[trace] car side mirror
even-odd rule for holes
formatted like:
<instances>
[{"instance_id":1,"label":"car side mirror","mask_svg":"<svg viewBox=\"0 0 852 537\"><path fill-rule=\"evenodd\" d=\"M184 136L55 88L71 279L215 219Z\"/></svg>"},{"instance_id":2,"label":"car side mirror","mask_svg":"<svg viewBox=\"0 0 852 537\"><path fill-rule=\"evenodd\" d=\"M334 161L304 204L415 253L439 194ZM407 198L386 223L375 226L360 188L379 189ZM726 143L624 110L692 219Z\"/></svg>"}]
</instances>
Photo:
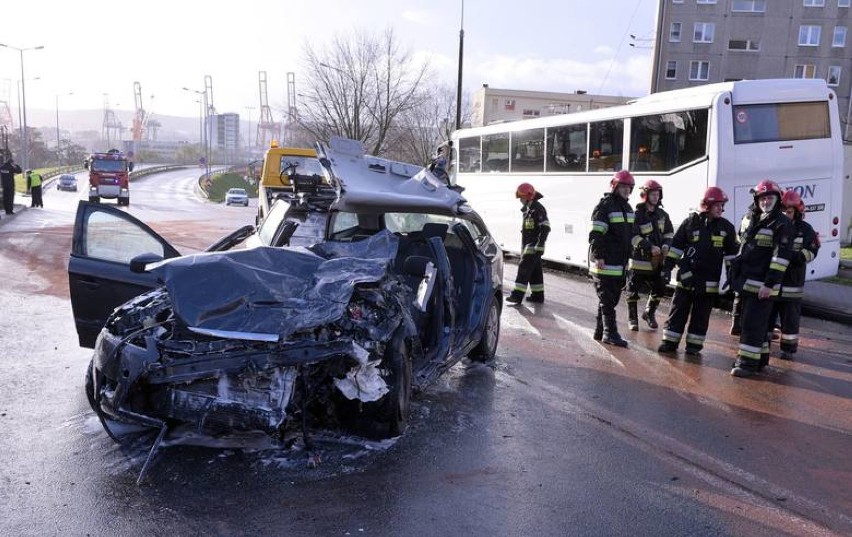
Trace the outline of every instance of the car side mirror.
<instances>
[{"instance_id":1,"label":"car side mirror","mask_svg":"<svg viewBox=\"0 0 852 537\"><path fill-rule=\"evenodd\" d=\"M147 272L146 267L150 264L156 263L165 259L161 256L153 253L144 253L134 257L130 262L130 271L134 273L141 274Z\"/></svg>"}]
</instances>

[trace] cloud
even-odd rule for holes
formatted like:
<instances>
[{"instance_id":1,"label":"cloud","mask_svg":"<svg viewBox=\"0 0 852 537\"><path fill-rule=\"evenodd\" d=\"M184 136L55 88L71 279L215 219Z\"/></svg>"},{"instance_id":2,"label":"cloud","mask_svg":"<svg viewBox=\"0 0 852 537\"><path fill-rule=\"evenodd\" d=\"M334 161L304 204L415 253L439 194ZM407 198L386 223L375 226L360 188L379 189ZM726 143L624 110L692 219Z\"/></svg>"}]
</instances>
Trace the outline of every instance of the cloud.
<instances>
[{"instance_id":1,"label":"cloud","mask_svg":"<svg viewBox=\"0 0 852 537\"><path fill-rule=\"evenodd\" d=\"M434 18L431 12L424 10L404 10L401 15L404 20L417 24L424 25L428 25L434 23Z\"/></svg>"},{"instance_id":2,"label":"cloud","mask_svg":"<svg viewBox=\"0 0 852 537\"><path fill-rule=\"evenodd\" d=\"M615 52L614 49L609 46L605 45L600 45L602 46L595 47L593 50L594 53L600 56L613 56Z\"/></svg>"},{"instance_id":3,"label":"cloud","mask_svg":"<svg viewBox=\"0 0 852 537\"><path fill-rule=\"evenodd\" d=\"M481 61L465 63L465 79L467 84L474 88L486 83L495 88L537 91L548 91L569 93L579 89L594 94L640 97L648 94L650 83L650 74L652 61L650 55L617 58L614 62L610 58L586 62L566 59L551 59L499 56L488 57Z\"/></svg>"}]
</instances>

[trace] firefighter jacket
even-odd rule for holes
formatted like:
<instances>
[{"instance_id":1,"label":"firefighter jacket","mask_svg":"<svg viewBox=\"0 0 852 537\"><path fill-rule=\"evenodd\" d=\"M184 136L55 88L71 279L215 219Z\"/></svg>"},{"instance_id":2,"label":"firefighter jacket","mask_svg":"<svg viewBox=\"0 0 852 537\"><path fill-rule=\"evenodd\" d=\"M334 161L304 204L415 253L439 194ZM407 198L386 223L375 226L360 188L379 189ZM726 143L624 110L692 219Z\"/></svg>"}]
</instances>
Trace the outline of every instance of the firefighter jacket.
<instances>
[{"instance_id":1,"label":"firefighter jacket","mask_svg":"<svg viewBox=\"0 0 852 537\"><path fill-rule=\"evenodd\" d=\"M550 225L545 207L538 201L544 196L537 192L534 200L526 203L522 206L521 211L523 216L521 234L522 232L522 255L528 255L535 254L542 255L545 250L545 243L550 231Z\"/></svg>"},{"instance_id":2,"label":"firefighter jacket","mask_svg":"<svg viewBox=\"0 0 852 537\"><path fill-rule=\"evenodd\" d=\"M785 272L779 296L780 300L794 300L802 298L806 274L806 265L816 258L820 245L818 234L813 230L812 226L800 218L796 218L792 225L793 229L792 252L789 266Z\"/></svg>"},{"instance_id":3,"label":"firefighter jacket","mask_svg":"<svg viewBox=\"0 0 852 537\"><path fill-rule=\"evenodd\" d=\"M734 225L725 218L711 219L706 211L700 213L691 213L681 224L675 234L665 261L665 271L669 272L674 266L678 266L677 286L686 290L718 295L723 262L727 268L738 252L737 234Z\"/></svg>"},{"instance_id":4,"label":"firefighter jacket","mask_svg":"<svg viewBox=\"0 0 852 537\"><path fill-rule=\"evenodd\" d=\"M668 249L671 244L674 234L672 223L668 214L659 206L652 212L647 210L647 204L643 202L636 206L633 236L631 241L632 251L628 267L636 273L651 274L658 271L662 268L661 258L653 258L651 252L652 246Z\"/></svg>"},{"instance_id":5,"label":"firefighter jacket","mask_svg":"<svg viewBox=\"0 0 852 537\"><path fill-rule=\"evenodd\" d=\"M740 250L732 265L731 274L734 290L738 292L756 294L762 286L772 288L772 297L777 297L780 291L782 281L790 263L794 233L791 221L780 210L779 203L773 210L766 214L752 213L749 218L747 227L741 239Z\"/></svg>"},{"instance_id":6,"label":"firefighter jacket","mask_svg":"<svg viewBox=\"0 0 852 537\"><path fill-rule=\"evenodd\" d=\"M635 215L628 201L613 193L609 193L604 196L593 210L591 220L591 230L589 234L590 252L589 251L590 273L598 276L623 277L625 268L630 257L631 244ZM604 268L600 269L596 266L595 259L604 259Z\"/></svg>"}]
</instances>

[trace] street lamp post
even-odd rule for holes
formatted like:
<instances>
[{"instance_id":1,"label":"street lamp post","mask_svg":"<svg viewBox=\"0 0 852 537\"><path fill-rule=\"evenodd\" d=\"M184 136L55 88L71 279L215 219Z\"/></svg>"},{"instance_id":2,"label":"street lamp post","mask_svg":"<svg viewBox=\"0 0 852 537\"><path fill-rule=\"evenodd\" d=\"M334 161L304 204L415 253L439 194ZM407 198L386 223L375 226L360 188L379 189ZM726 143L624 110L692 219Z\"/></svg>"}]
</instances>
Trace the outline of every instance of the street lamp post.
<instances>
[{"instance_id":1,"label":"street lamp post","mask_svg":"<svg viewBox=\"0 0 852 537\"><path fill-rule=\"evenodd\" d=\"M210 152L208 130L208 122L209 120L206 112L204 116L204 131L203 142L205 158L205 174L209 179L210 171ZM191 92L203 97L204 109L205 112L208 110L208 98L206 89L203 91L196 90L186 87L181 88L186 91Z\"/></svg>"},{"instance_id":2,"label":"street lamp post","mask_svg":"<svg viewBox=\"0 0 852 537\"><path fill-rule=\"evenodd\" d=\"M59 94L55 95L56 109L56 135L57 147L56 151L57 155L57 163L60 167L62 164L60 142L60 134L59 111ZM74 94L72 91L62 95L70 96Z\"/></svg>"},{"instance_id":3,"label":"street lamp post","mask_svg":"<svg viewBox=\"0 0 852 537\"><path fill-rule=\"evenodd\" d=\"M29 47L23 48L16 47L9 45L0 43L0 47L8 48L19 51L20 56L21 74L21 79L22 119L23 134L22 141L22 146L23 156L22 161L24 169L29 169L27 121L26 115L25 82L24 58L23 53L30 50L42 50L44 46Z\"/></svg>"}]
</instances>

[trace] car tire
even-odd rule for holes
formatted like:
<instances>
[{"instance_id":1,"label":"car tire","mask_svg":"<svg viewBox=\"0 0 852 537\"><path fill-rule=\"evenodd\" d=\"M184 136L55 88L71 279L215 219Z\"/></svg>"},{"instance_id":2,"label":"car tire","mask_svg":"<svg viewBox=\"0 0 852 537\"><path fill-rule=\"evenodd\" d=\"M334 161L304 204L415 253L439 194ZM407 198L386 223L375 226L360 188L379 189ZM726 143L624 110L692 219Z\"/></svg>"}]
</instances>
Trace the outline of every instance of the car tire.
<instances>
[{"instance_id":1,"label":"car tire","mask_svg":"<svg viewBox=\"0 0 852 537\"><path fill-rule=\"evenodd\" d=\"M477 345L469 354L469 358L474 361L481 362L487 362L491 360L495 357L500 333L500 305L499 300L493 296L488 310L482 335L480 341Z\"/></svg>"},{"instance_id":2,"label":"car tire","mask_svg":"<svg viewBox=\"0 0 852 537\"><path fill-rule=\"evenodd\" d=\"M93 411L98 414L100 409L96 408L96 403L94 395L93 370L93 360L91 360L87 368L85 378L85 390L88 402Z\"/></svg>"},{"instance_id":3,"label":"car tire","mask_svg":"<svg viewBox=\"0 0 852 537\"><path fill-rule=\"evenodd\" d=\"M97 196L89 196L89 202L94 203L98 203L100 202L100 198Z\"/></svg>"},{"instance_id":4,"label":"car tire","mask_svg":"<svg viewBox=\"0 0 852 537\"><path fill-rule=\"evenodd\" d=\"M412 389L412 372L411 355L403 329L399 329L387 346L380 368L390 373L384 377L390 390L380 400L361 404L357 401L343 401L339 411L346 428L357 434L376 439L392 438L401 435L407 427Z\"/></svg>"}]
</instances>

